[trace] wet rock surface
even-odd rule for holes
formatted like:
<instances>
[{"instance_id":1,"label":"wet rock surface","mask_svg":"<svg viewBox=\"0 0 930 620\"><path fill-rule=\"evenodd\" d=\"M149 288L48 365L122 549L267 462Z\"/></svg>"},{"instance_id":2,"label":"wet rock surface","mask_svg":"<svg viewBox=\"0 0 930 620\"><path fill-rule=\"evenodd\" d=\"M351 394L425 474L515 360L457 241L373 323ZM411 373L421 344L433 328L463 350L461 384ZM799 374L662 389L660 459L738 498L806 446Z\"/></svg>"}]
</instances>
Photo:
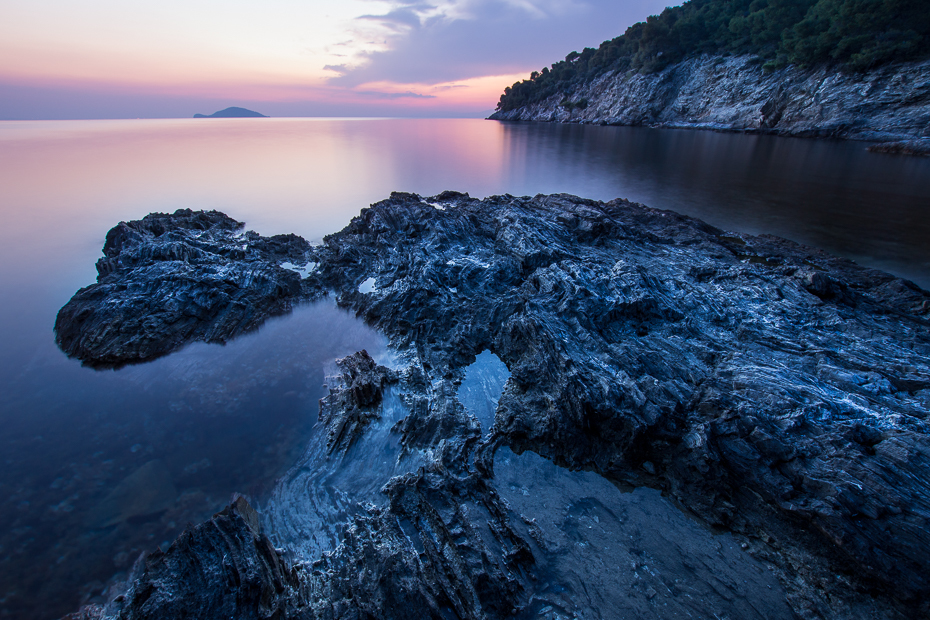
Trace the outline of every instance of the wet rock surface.
<instances>
[{"instance_id":1,"label":"wet rock surface","mask_svg":"<svg viewBox=\"0 0 930 620\"><path fill-rule=\"evenodd\" d=\"M930 295L911 283L779 238L727 233L693 219L621 200L602 203L565 195L477 199L449 191L430 198L398 193L364 211L343 230L301 255L315 264L288 299L308 298L325 290L388 336L399 357L388 369L361 352L342 361L321 408L319 430L305 458L283 480L261 519L288 576L267 616L318 618L407 617L727 617L896 618L926 615L930 564L930 443L926 419L930 405ZM490 427L463 404L475 400L465 370L487 350L509 369ZM186 589L190 606L249 618L266 590L230 587L222 597ZM123 264L94 299L121 308L125 279L145 276ZM142 574L130 586L119 617L145 617L135 601L152 578ZM639 509L598 487L649 488L664 494L634 493ZM206 573L222 570L218 558L191 546ZM176 342L206 333L188 329ZM118 617L100 607L82 612ZM143 329L144 316L126 324Z\"/></svg>"},{"instance_id":2,"label":"wet rock surface","mask_svg":"<svg viewBox=\"0 0 930 620\"><path fill-rule=\"evenodd\" d=\"M559 93L543 101L490 116L496 120L523 120L746 131L810 137L826 137L889 141L927 137L930 118L930 61L889 65L863 73L843 72L833 67L800 68L792 66L768 72L755 57L701 55L672 65L654 74L611 71L577 87L569 94Z\"/></svg>"},{"instance_id":3,"label":"wet rock surface","mask_svg":"<svg viewBox=\"0 0 930 620\"><path fill-rule=\"evenodd\" d=\"M327 447L330 452L347 450L364 431L366 426L373 420L380 418L380 410L384 395L384 388L389 383L396 383L396 379L390 370L376 364L367 351L363 350L336 362L341 374L341 380L320 403L320 421L328 428Z\"/></svg>"},{"instance_id":4,"label":"wet rock surface","mask_svg":"<svg viewBox=\"0 0 930 620\"><path fill-rule=\"evenodd\" d=\"M501 447L495 461L495 487L521 519L515 523L523 538L529 542L543 582L534 588L547 594L531 601L533 616L573 617L595 608L608 618L607 610L616 610L622 618L687 618L726 613L735 618L794 618L776 578L762 562L749 560L731 535L715 535L685 517L656 491L643 488L625 493L594 472L570 472L528 451L519 456Z\"/></svg>"}]
</instances>

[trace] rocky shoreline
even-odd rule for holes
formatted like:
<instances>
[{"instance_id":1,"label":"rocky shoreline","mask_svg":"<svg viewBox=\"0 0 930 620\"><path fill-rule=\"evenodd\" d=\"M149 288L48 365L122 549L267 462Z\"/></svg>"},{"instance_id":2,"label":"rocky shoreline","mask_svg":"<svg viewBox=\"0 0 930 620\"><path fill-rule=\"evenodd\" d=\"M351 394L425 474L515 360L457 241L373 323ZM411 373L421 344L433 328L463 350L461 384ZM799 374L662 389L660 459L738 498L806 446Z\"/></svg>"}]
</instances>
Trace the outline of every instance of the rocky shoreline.
<instances>
[{"instance_id":1,"label":"rocky shoreline","mask_svg":"<svg viewBox=\"0 0 930 620\"><path fill-rule=\"evenodd\" d=\"M558 122L723 130L805 137L838 138L888 142L930 137L930 61L914 62L884 66L865 73L846 73L830 67L802 68L791 66L766 72L758 59L751 55L733 56L701 55L672 65L654 74L608 72L588 82L572 87L570 92L556 94L543 101L489 116L492 120Z\"/></svg>"},{"instance_id":2,"label":"rocky shoreline","mask_svg":"<svg viewBox=\"0 0 930 620\"><path fill-rule=\"evenodd\" d=\"M381 455L393 466L371 493L341 481L341 495L300 503L314 483L299 479L258 517L243 499L139 564L124 593L74 614L82 618L234 617L238 618L573 617L672 617L721 613L732 617L901 618L929 614L930 527L930 295L907 281L774 237L728 233L691 218L621 200L602 203L566 195L476 198L446 191L431 198L399 193L362 211L346 228L315 247L295 236L261 237L220 213L183 211L120 224L108 234L97 283L78 292L58 315L55 338L64 351L93 366L116 366L162 356L195 339L222 343L301 302L331 296L388 336L400 360L394 368L378 367L364 351L340 361L339 377L321 406L321 439L298 469L328 465L335 472ZM634 522L599 485L660 490L668 501L735 543L725 562L696 530L677 536L696 545L680 557L708 557L704 574L690 561L658 560ZM488 350L504 364L493 420L483 422L463 394L470 367ZM309 515L288 539L282 533L293 513L339 501L329 521ZM546 490L559 489L542 509L530 502ZM545 467L556 467L543 480L529 480ZM319 543L338 530L339 545ZM720 580L705 596L700 585Z\"/></svg>"}]
</instances>

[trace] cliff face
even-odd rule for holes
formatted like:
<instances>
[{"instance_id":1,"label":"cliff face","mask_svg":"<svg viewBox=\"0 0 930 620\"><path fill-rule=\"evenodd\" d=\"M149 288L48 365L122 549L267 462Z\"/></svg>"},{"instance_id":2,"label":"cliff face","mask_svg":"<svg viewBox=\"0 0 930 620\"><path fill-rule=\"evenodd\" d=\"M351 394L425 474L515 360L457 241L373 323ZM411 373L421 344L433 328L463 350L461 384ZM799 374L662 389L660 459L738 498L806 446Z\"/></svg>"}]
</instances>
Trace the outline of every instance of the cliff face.
<instances>
[{"instance_id":1,"label":"cliff face","mask_svg":"<svg viewBox=\"0 0 930 620\"><path fill-rule=\"evenodd\" d=\"M715 56L706 55L682 61L654 74L608 72L577 89L568 96L557 94L541 102L491 115L493 120L520 120L729 130L812 137L836 137L867 140L895 140L930 136L930 61L890 65L865 73L844 73L826 68L802 69L793 66L767 73L753 56Z\"/></svg>"}]
</instances>

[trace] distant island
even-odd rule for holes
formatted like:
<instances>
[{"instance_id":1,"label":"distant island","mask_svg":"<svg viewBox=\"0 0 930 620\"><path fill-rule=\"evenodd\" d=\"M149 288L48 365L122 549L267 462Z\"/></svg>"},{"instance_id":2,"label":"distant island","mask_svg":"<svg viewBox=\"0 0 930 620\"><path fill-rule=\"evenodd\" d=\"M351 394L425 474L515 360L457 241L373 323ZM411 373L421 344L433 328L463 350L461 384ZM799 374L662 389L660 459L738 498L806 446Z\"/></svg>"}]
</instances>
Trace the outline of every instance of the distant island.
<instances>
[{"instance_id":1,"label":"distant island","mask_svg":"<svg viewBox=\"0 0 930 620\"><path fill-rule=\"evenodd\" d=\"M196 114L195 113L194 118L267 118L267 116L254 111L239 107L228 107L228 108L218 111L210 115Z\"/></svg>"}]
</instances>

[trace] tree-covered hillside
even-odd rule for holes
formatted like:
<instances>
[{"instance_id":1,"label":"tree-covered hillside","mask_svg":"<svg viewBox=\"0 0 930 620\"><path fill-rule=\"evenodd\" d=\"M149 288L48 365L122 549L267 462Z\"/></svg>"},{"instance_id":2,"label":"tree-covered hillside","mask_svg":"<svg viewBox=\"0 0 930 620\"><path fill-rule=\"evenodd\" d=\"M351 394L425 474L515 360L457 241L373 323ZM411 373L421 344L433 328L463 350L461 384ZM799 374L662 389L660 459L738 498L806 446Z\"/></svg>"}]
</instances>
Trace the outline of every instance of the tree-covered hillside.
<instances>
[{"instance_id":1,"label":"tree-covered hillside","mask_svg":"<svg viewBox=\"0 0 930 620\"><path fill-rule=\"evenodd\" d=\"M545 99L556 93L570 93L573 85L587 81L609 70L634 70L649 73L691 56L704 53L755 54L769 71L792 63L805 67L824 63L835 64L848 71L862 71L890 62L930 57L930 0L691 0L628 28L626 33L599 46L571 53L563 60L504 90L497 110L506 111Z\"/></svg>"}]
</instances>

